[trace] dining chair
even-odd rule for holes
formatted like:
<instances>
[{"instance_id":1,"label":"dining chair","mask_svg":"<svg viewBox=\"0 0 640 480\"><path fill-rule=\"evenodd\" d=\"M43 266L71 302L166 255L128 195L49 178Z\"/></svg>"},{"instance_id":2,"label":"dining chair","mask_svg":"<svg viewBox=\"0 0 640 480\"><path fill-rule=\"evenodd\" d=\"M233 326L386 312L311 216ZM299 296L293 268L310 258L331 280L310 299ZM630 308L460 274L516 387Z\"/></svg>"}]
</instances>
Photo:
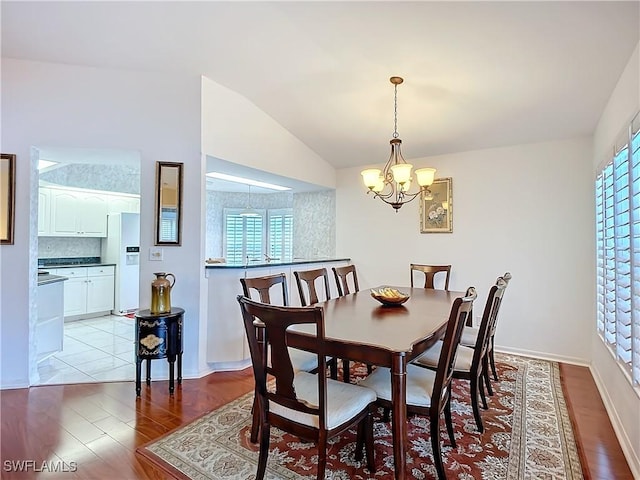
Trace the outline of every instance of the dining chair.
<instances>
[{"instance_id":1,"label":"dining chair","mask_svg":"<svg viewBox=\"0 0 640 480\"><path fill-rule=\"evenodd\" d=\"M294 271L294 273L302 307L317 303L322 300L329 300L331 297L328 276L326 268L320 268L318 269L303 271ZM316 287L316 280L320 278L322 281L324 292L324 298L318 294L318 291Z\"/></svg>"},{"instance_id":2,"label":"dining chair","mask_svg":"<svg viewBox=\"0 0 640 480\"><path fill-rule=\"evenodd\" d=\"M373 415L377 394L372 390L358 385L348 384L327 378L324 315L322 306L302 307L289 307L268 305L254 301L242 296L238 296L251 356L256 388L260 430L259 455L256 479L260 480L264 478L269 450L271 426L318 443L317 479L325 479L328 440L338 435L345 434L352 427L357 426L357 439L355 453L356 460L362 460L364 446L367 458L367 466L371 474L375 472L373 428ZM293 325L309 324L315 327L315 353L319 367L317 375L294 370L289 353L287 329ZM267 372L254 325L257 320L264 325L271 348L272 368ZM275 381L267 383L267 374L273 375Z\"/></svg>"},{"instance_id":3,"label":"dining chair","mask_svg":"<svg viewBox=\"0 0 640 480\"><path fill-rule=\"evenodd\" d=\"M252 293L256 292L261 303L285 306L289 306L289 300L286 275L283 272L278 274L249 278L240 278L244 296L248 298L252 298ZM301 371L314 372L318 369L317 357L315 354L301 350L292 348L289 353L295 371ZM266 368L270 369L270 354L264 328L260 325L256 325L256 334L259 344L267 363ZM254 402L253 413L254 415L251 430L251 441L256 444L258 435L259 423L258 412L255 399ZM274 301L273 303L271 293L274 293ZM337 377L337 366L332 366L336 371ZM278 290L280 291L280 295L276 298Z\"/></svg>"},{"instance_id":4,"label":"dining chair","mask_svg":"<svg viewBox=\"0 0 640 480\"><path fill-rule=\"evenodd\" d=\"M445 479L446 475L442 461L440 439L440 419L443 412L448 433L451 444L455 448L456 444L453 429L451 410L451 386L453 374L453 368L461 334L467 318L471 313L473 302L477 296L475 288L469 286L464 297L459 297L454 300L447 323L437 369L434 371L417 366L411 363L407 364L406 385L406 406L409 413L428 416L430 423L430 433L434 463L440 480ZM385 408L385 420L392 405L391 378L390 369L379 367L370 375L363 380L359 384L375 390L377 397L377 403Z\"/></svg>"},{"instance_id":5,"label":"dining chair","mask_svg":"<svg viewBox=\"0 0 640 480\"><path fill-rule=\"evenodd\" d=\"M501 276L490 289L486 302L474 347L459 345L454 364L453 378L468 380L470 384L470 395L473 412L477 427L481 434L484 430L478 402L478 397L481 396L484 410L488 408L483 386L489 383L488 368L489 329L497 316L507 283ZM428 368L433 370L437 369L443 342L439 341L413 361L416 365Z\"/></svg>"},{"instance_id":6,"label":"dining chair","mask_svg":"<svg viewBox=\"0 0 640 480\"><path fill-rule=\"evenodd\" d=\"M355 265L348 265L341 267L332 267L336 283L338 294L340 296L348 295L348 294L358 292L359 290L358 280ZM353 285L353 292L349 287L349 276L351 276Z\"/></svg>"},{"instance_id":7,"label":"dining chair","mask_svg":"<svg viewBox=\"0 0 640 480\"><path fill-rule=\"evenodd\" d=\"M448 290L451 270L451 265L434 265L414 264L410 264L411 287L414 287L414 272L418 271L424 273L425 277L424 288L428 288L435 289L434 282L436 274L440 274L437 276L441 278L440 272L444 273L444 290Z\"/></svg>"},{"instance_id":8,"label":"dining chair","mask_svg":"<svg viewBox=\"0 0 640 480\"><path fill-rule=\"evenodd\" d=\"M494 351L494 338L497 326L497 317L493 319L493 323L489 328L489 334L488 358L493 376L495 381L498 381L497 371L495 366ZM478 327L474 327L471 325L467 325L463 331L461 341L461 345L469 346L473 347L476 343L476 339L478 335ZM508 284L512 277L511 272L506 272L501 278ZM492 390L490 382L487 381L486 384L489 394L492 395Z\"/></svg>"}]
</instances>

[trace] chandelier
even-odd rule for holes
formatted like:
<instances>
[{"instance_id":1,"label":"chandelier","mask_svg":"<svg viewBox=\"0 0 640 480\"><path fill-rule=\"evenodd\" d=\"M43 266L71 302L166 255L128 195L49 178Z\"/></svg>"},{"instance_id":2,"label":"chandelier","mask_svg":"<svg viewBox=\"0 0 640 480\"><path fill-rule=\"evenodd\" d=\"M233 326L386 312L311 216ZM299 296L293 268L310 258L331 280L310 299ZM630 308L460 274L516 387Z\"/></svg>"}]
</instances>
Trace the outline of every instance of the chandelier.
<instances>
[{"instance_id":1,"label":"chandelier","mask_svg":"<svg viewBox=\"0 0 640 480\"><path fill-rule=\"evenodd\" d=\"M411 192L412 180L412 171L413 165L406 162L401 153L401 140L397 131L397 87L404 81L402 77L392 76L389 81L394 85L394 128L393 137L390 141L391 149L391 154L383 170L377 169L366 169L361 172L365 186L369 189L366 194L373 193L374 198L378 198L390 205L397 211L406 203L410 202L423 192L430 194L428 187L433 183L436 169L432 168L421 168L414 171L418 187L417 191Z\"/></svg>"}]
</instances>

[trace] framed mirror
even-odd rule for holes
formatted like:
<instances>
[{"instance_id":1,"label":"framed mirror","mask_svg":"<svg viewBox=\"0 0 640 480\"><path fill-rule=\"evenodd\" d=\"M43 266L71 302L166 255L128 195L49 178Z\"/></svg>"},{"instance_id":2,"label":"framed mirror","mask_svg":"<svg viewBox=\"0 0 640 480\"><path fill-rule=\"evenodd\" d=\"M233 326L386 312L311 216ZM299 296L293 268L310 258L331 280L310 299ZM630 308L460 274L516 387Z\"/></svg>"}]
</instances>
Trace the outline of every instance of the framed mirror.
<instances>
[{"instance_id":1,"label":"framed mirror","mask_svg":"<svg viewBox=\"0 0 640 480\"><path fill-rule=\"evenodd\" d=\"M12 154L1 154L0 161L0 244L14 244L15 189L16 178L15 180L16 155Z\"/></svg>"},{"instance_id":2,"label":"framed mirror","mask_svg":"<svg viewBox=\"0 0 640 480\"><path fill-rule=\"evenodd\" d=\"M156 228L155 245L179 246L181 243L181 223L183 172L183 163L165 162L157 162L156 167Z\"/></svg>"}]
</instances>

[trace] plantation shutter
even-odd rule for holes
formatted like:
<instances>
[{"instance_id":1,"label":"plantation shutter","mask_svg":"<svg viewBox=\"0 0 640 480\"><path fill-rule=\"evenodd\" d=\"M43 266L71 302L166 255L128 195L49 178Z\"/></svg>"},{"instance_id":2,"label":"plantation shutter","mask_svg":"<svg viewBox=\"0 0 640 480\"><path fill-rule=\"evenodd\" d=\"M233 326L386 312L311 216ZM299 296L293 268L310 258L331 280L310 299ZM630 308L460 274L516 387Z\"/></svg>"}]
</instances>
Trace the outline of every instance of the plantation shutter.
<instances>
[{"instance_id":1,"label":"plantation shutter","mask_svg":"<svg viewBox=\"0 0 640 480\"><path fill-rule=\"evenodd\" d=\"M604 339L606 312L606 287L605 283L606 275L606 267L604 230L604 171L597 176L595 188L596 192L596 283L597 309L597 329Z\"/></svg>"},{"instance_id":2,"label":"plantation shutter","mask_svg":"<svg viewBox=\"0 0 640 480\"><path fill-rule=\"evenodd\" d=\"M263 256L264 232L263 230L264 220L263 216L247 217L240 215L241 210L233 209L225 209L224 218L224 255L227 263L234 263L238 264L250 261L262 260Z\"/></svg>"},{"instance_id":3,"label":"plantation shutter","mask_svg":"<svg viewBox=\"0 0 640 480\"><path fill-rule=\"evenodd\" d=\"M631 345L632 356L631 361L631 372L633 381L637 384L640 383L640 116L637 116L631 126L631 157L632 193L633 251L632 287L633 295L632 304Z\"/></svg>"},{"instance_id":4,"label":"plantation shutter","mask_svg":"<svg viewBox=\"0 0 640 480\"><path fill-rule=\"evenodd\" d=\"M177 208L162 208L161 222L160 226L161 234L160 238L165 239L177 239Z\"/></svg>"},{"instance_id":5,"label":"plantation shutter","mask_svg":"<svg viewBox=\"0 0 640 480\"><path fill-rule=\"evenodd\" d=\"M283 209L279 210L269 210L269 226L268 230L269 244L269 256L280 259L284 261L290 261L293 257L293 215L291 209Z\"/></svg>"}]
</instances>

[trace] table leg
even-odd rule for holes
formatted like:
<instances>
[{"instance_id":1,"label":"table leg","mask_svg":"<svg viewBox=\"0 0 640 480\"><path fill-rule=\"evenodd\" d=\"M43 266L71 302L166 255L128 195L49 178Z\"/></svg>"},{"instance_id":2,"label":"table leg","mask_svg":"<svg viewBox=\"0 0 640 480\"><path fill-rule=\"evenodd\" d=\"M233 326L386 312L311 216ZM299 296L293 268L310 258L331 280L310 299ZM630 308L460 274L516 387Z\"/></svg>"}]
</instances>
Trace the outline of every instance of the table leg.
<instances>
[{"instance_id":1,"label":"table leg","mask_svg":"<svg viewBox=\"0 0 640 480\"><path fill-rule=\"evenodd\" d=\"M140 396L141 390L141 366L142 360L141 358L137 356L136 359L136 396Z\"/></svg>"},{"instance_id":2,"label":"table leg","mask_svg":"<svg viewBox=\"0 0 640 480\"><path fill-rule=\"evenodd\" d=\"M146 362L146 382L147 386L150 386L151 384L151 359L147 359Z\"/></svg>"},{"instance_id":3,"label":"table leg","mask_svg":"<svg viewBox=\"0 0 640 480\"><path fill-rule=\"evenodd\" d=\"M174 376L175 356L171 356L173 357L169 357L169 390L170 394L174 394Z\"/></svg>"},{"instance_id":4,"label":"table leg","mask_svg":"<svg viewBox=\"0 0 640 480\"><path fill-rule=\"evenodd\" d=\"M405 480L405 475L406 460L405 453L408 439L407 432L406 386L406 358L403 353L398 353L393 356L391 368L392 408L392 431L395 471L395 476L396 480Z\"/></svg>"},{"instance_id":5,"label":"table leg","mask_svg":"<svg viewBox=\"0 0 640 480\"><path fill-rule=\"evenodd\" d=\"M177 382L180 386L181 385L182 381L182 353L177 354L177 365L178 373Z\"/></svg>"}]
</instances>

